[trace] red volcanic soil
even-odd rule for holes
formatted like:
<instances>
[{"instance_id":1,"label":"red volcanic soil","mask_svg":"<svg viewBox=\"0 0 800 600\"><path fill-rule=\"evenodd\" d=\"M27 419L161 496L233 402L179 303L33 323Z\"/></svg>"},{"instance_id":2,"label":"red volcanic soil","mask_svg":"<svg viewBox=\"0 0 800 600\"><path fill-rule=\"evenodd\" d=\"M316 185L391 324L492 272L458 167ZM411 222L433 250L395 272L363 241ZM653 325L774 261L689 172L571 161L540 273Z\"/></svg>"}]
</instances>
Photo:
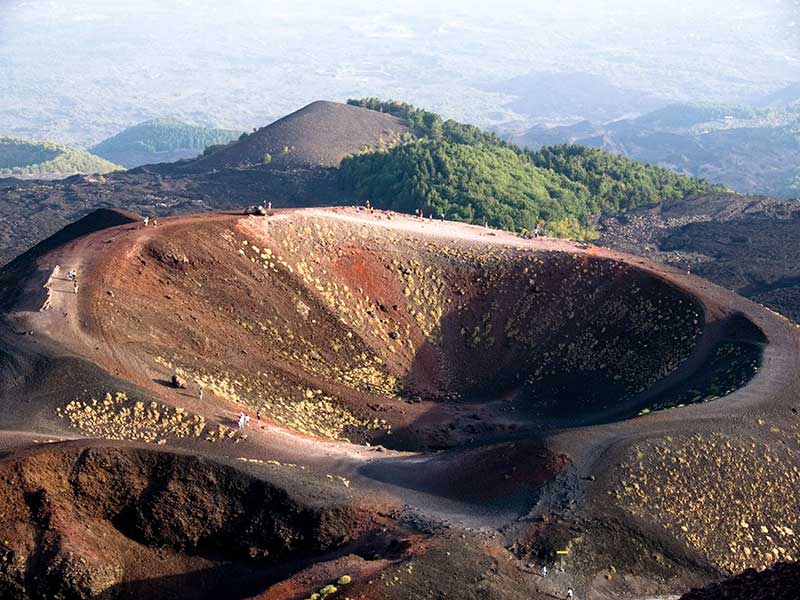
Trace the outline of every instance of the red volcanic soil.
<instances>
[{"instance_id":1,"label":"red volcanic soil","mask_svg":"<svg viewBox=\"0 0 800 600\"><path fill-rule=\"evenodd\" d=\"M329 598L559 598L569 585L586 598L618 598L671 593L800 553L792 534L800 529L796 507L783 502L796 474L798 336L792 323L694 276L609 250L550 239L528 241L483 228L352 209L276 211L268 217L210 214L168 219L146 229L133 215L96 212L0 271L3 326L0 335L0 484L7 500L0 519L8 541L0 588L9 597L178 597L180 588L193 597L307 598L333 585ZM733 471L753 482L747 490L731 483ZM252 418L243 430L236 425L241 411ZM537 573L544 563L552 570L546 579ZM67 275L77 271L78 293Z\"/></svg>"}]
</instances>

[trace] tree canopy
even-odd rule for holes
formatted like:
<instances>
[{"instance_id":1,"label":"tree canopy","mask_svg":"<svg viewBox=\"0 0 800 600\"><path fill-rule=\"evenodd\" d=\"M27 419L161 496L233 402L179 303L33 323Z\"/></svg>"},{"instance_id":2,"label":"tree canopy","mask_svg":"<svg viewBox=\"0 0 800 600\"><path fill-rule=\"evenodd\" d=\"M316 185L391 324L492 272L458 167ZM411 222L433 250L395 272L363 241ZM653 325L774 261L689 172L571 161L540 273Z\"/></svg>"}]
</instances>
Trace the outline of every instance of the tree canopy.
<instances>
[{"instance_id":1,"label":"tree canopy","mask_svg":"<svg viewBox=\"0 0 800 600\"><path fill-rule=\"evenodd\" d=\"M413 212L418 209L438 217L444 215L450 219L490 225L515 231L532 230L539 224L552 234L568 231L578 237L586 237L591 229L592 199L585 187L551 171L538 168L522 156L506 148L478 145L456 144L442 140L425 139L383 152L373 152L345 159L339 169L342 183L361 197L370 198L375 205L404 212Z\"/></svg>"},{"instance_id":2,"label":"tree canopy","mask_svg":"<svg viewBox=\"0 0 800 600\"><path fill-rule=\"evenodd\" d=\"M345 159L340 166L340 184L360 197L370 198L375 206L408 212L419 209L452 219L481 224L485 223L513 231L532 231L538 224L547 233L564 237L586 238L594 235L593 224L598 216L654 204L663 199L681 198L726 189L660 167L647 165L604 151L573 145L547 147L535 152L521 148L479 128L449 120L406 103L368 98L347 103L391 114L404 119L419 137L391 149L371 150Z\"/></svg>"},{"instance_id":3,"label":"tree canopy","mask_svg":"<svg viewBox=\"0 0 800 600\"><path fill-rule=\"evenodd\" d=\"M703 180L684 176L662 167L643 164L623 156L580 145L559 145L543 148L536 152L526 151L532 163L538 167L556 172L575 182L583 184L596 199L597 205L603 213L613 213L655 204L664 199L678 199L715 191L724 191L726 187L707 183Z\"/></svg>"},{"instance_id":4,"label":"tree canopy","mask_svg":"<svg viewBox=\"0 0 800 600\"><path fill-rule=\"evenodd\" d=\"M126 166L137 166L149 161L176 160L184 156L199 154L209 147L217 149L238 138L240 134L236 131L209 128L191 125L172 119L155 119L131 127L123 131L93 147L91 151L99 156Z\"/></svg>"}]
</instances>

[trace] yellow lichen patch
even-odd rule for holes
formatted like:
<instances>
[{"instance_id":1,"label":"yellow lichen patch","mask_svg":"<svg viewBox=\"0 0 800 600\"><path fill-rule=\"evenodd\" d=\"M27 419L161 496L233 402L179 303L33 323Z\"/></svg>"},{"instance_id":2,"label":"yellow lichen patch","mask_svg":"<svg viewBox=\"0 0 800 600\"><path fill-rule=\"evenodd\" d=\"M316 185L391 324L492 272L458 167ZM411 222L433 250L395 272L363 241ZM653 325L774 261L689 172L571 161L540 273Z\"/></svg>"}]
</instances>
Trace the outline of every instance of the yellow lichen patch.
<instances>
[{"instance_id":1,"label":"yellow lichen patch","mask_svg":"<svg viewBox=\"0 0 800 600\"><path fill-rule=\"evenodd\" d=\"M278 325L268 320L255 325L241 324L243 326L258 331L269 340L270 348L289 364L300 366L305 373L330 381L334 381L351 389L379 394L389 397L395 397L399 391L398 378L385 368L382 359L369 355L353 342L351 338L329 339L328 342L335 356L332 360L314 342L294 333L287 325Z\"/></svg>"},{"instance_id":2,"label":"yellow lichen patch","mask_svg":"<svg viewBox=\"0 0 800 600\"><path fill-rule=\"evenodd\" d=\"M257 410L262 410L266 416L296 431L308 435L342 441L351 441L347 436L349 431L390 431L391 425L383 419L370 419L357 416L322 390L277 383L265 372L259 382L243 375L233 379L228 374L216 375L178 366L162 358L156 358L159 363L169 367L182 377L194 381L221 398Z\"/></svg>"},{"instance_id":3,"label":"yellow lichen patch","mask_svg":"<svg viewBox=\"0 0 800 600\"><path fill-rule=\"evenodd\" d=\"M765 568L776 562L796 560L800 555L800 538L794 534L800 529L800 518L794 498L800 486L800 475L798 445L800 438L796 429L782 439L768 442L752 438L738 438L720 433L657 440L636 445L622 466L622 481L614 494L623 507L639 516L656 521L721 567L735 573L751 568Z\"/></svg>"},{"instance_id":4,"label":"yellow lichen patch","mask_svg":"<svg viewBox=\"0 0 800 600\"><path fill-rule=\"evenodd\" d=\"M416 260L408 259L401 262L392 262L390 268L403 280L403 293L410 308L411 313L424 335L432 342L438 341L441 321L447 305L446 292L442 273L436 268L430 265L426 266Z\"/></svg>"},{"instance_id":5,"label":"yellow lichen patch","mask_svg":"<svg viewBox=\"0 0 800 600\"><path fill-rule=\"evenodd\" d=\"M220 440L232 440L238 443L244 437L238 435L236 431L221 424L215 429L209 429L203 416L189 413L181 408L176 408L156 402L130 401L124 392L118 392L114 395L107 393L102 401L94 399L89 402L72 401L62 409L57 409L57 413L60 417L68 420L71 427L85 436L116 440L139 441L164 445L169 439L200 438L205 432L207 441Z\"/></svg>"},{"instance_id":6,"label":"yellow lichen patch","mask_svg":"<svg viewBox=\"0 0 800 600\"><path fill-rule=\"evenodd\" d=\"M312 390L306 390L306 398L284 406L288 414L285 418L275 417L291 428L304 433L337 440L348 441L344 434L349 428L373 430L389 429L388 424L383 420L375 419L371 420L358 418L346 409L334 402L332 397L323 395Z\"/></svg>"}]
</instances>

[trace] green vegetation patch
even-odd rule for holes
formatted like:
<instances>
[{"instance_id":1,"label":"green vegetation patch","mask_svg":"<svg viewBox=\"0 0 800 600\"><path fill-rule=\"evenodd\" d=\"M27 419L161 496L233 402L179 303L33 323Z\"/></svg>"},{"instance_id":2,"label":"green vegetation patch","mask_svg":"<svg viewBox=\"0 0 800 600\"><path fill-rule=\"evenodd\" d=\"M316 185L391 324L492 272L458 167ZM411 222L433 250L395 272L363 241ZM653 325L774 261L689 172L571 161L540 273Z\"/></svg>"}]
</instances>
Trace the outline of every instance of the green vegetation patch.
<instances>
[{"instance_id":1,"label":"green vegetation patch","mask_svg":"<svg viewBox=\"0 0 800 600\"><path fill-rule=\"evenodd\" d=\"M157 160L163 157L169 160L180 158L170 155L178 151L191 151L199 154L211 147L210 153L239 138L241 132L196 126L172 119L154 119L129 128L93 147L92 152L109 160L128 166L134 166L149 159Z\"/></svg>"},{"instance_id":2,"label":"green vegetation patch","mask_svg":"<svg viewBox=\"0 0 800 600\"><path fill-rule=\"evenodd\" d=\"M449 219L489 225L515 231L532 230L541 223L551 235L563 232L575 238L589 237L594 203L586 188L554 172L536 167L524 156L510 149L498 146L458 144L441 140L425 139L397 147L387 152L373 152L345 159L341 164L340 175L343 185L360 196L368 197L378 206L403 212L413 212L419 208L438 218L443 215Z\"/></svg>"},{"instance_id":3,"label":"green vegetation patch","mask_svg":"<svg viewBox=\"0 0 800 600\"><path fill-rule=\"evenodd\" d=\"M390 149L367 151L343 160L340 171L340 183L344 189L372 200L375 205L404 212L413 212L418 209L454 220L494 226L526 234L538 228L549 235L582 239L594 237L594 222L599 215L652 205L660 201L725 190L724 186L712 185L702 180L683 176L661 167L645 165L618 155L580 146L566 145L544 148L536 152L520 148L476 127L456 122L408 104L369 99L349 100L349 104L388 113L404 119L420 137Z\"/></svg>"},{"instance_id":4,"label":"green vegetation patch","mask_svg":"<svg viewBox=\"0 0 800 600\"><path fill-rule=\"evenodd\" d=\"M0 137L0 176L25 176L52 175L82 173L106 173L122 169L119 166L87 152L79 149L48 142L32 142L5 137Z\"/></svg>"},{"instance_id":5,"label":"green vegetation patch","mask_svg":"<svg viewBox=\"0 0 800 600\"><path fill-rule=\"evenodd\" d=\"M666 168L644 164L622 156L579 145L560 145L543 148L536 152L528 152L527 155L536 166L552 171L586 187L594 202L595 213L613 213L652 205L667 199L680 199L706 193L726 191L725 186L709 184L703 180L680 175Z\"/></svg>"}]
</instances>

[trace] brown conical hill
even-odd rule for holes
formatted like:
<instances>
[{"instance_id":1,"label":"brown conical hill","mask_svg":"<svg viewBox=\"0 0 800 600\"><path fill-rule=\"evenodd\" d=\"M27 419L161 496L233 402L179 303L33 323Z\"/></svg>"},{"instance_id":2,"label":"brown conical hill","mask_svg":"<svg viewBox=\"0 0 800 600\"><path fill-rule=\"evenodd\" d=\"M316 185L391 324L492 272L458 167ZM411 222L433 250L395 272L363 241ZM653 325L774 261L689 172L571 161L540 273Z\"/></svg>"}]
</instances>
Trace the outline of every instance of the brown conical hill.
<instances>
[{"instance_id":1,"label":"brown conical hill","mask_svg":"<svg viewBox=\"0 0 800 600\"><path fill-rule=\"evenodd\" d=\"M246 168L267 163L281 167L338 166L343 158L367 148L395 145L404 134L412 134L411 129L399 118L372 110L329 101L316 101L293 113L244 137L238 141L209 155L188 163L185 168L192 171L231 168Z\"/></svg>"}]
</instances>

